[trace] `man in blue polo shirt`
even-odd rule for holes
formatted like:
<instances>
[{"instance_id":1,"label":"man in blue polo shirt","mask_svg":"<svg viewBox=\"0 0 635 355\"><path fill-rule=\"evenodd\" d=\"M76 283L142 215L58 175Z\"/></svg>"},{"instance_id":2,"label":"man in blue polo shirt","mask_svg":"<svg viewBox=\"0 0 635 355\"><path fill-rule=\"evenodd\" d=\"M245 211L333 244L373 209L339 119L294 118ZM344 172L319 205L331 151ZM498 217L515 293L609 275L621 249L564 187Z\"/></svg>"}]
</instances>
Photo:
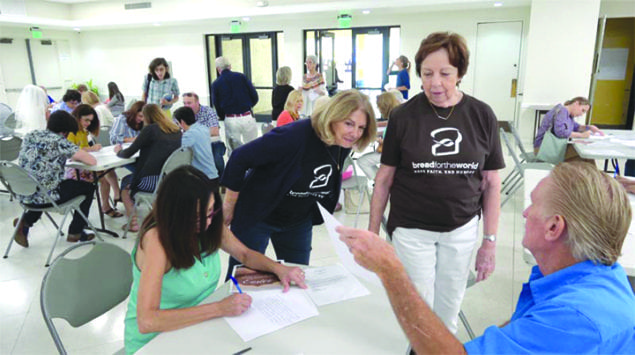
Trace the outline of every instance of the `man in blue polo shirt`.
<instances>
[{"instance_id":1,"label":"man in blue polo shirt","mask_svg":"<svg viewBox=\"0 0 635 355\"><path fill-rule=\"evenodd\" d=\"M202 171L210 179L218 179L218 172L215 165L212 151L211 140L208 128L196 120L193 110L189 107L184 106L176 110L173 114L174 117L184 131L182 138L181 147L191 147L193 153L192 166Z\"/></svg>"},{"instance_id":2,"label":"man in blue polo shirt","mask_svg":"<svg viewBox=\"0 0 635 355\"><path fill-rule=\"evenodd\" d=\"M481 336L463 345L454 337L418 294L390 245L371 232L339 226L340 238L348 245L357 262L377 274L383 282L398 320L417 354L431 353L510 354L536 353L599 354L635 354L635 297L623 269L617 261L631 221L631 208L627 194L617 181L600 172L591 163L560 163L531 193L531 205L523 212L526 222L523 246L531 251L537 262L522 290L514 313L510 321L502 326L489 326Z\"/></svg>"},{"instance_id":3,"label":"man in blue polo shirt","mask_svg":"<svg viewBox=\"0 0 635 355\"><path fill-rule=\"evenodd\" d=\"M217 79L213 82L211 91L213 104L219 117L225 119L225 128L226 140L229 146L229 151L258 137L258 129L252 109L258 102L258 95L252 83L244 74L231 71L231 65L227 58L221 56L215 59L215 64L218 75Z\"/></svg>"}]
</instances>

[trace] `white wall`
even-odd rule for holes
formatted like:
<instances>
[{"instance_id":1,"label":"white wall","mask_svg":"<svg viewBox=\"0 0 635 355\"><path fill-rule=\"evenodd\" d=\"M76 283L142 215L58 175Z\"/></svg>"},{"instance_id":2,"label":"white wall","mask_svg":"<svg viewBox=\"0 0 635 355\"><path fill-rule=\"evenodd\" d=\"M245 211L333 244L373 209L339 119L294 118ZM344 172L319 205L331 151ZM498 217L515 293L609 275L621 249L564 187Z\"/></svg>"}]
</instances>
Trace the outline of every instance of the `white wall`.
<instances>
[{"instance_id":1,"label":"white wall","mask_svg":"<svg viewBox=\"0 0 635 355\"><path fill-rule=\"evenodd\" d=\"M162 56L171 61L174 77L178 80L181 91L196 91L206 103L208 94L205 57L204 34L229 33L229 20L212 20L201 24L186 26L166 26L119 30L87 31L79 35L81 49L80 70L82 80L93 79L103 89L108 81L115 81L126 96L139 96L143 77L152 58ZM473 49L476 42L477 22L520 20L528 22L529 8L511 8L507 9L460 11L427 13L354 16L353 27L401 25L402 53L413 59L421 40L430 32L449 29L466 37L469 47ZM293 73L292 85L299 86L303 67L303 29L337 28L336 17L332 14L315 14L310 16L282 16L258 18L243 24L243 32L284 31L284 47L279 49L285 52L285 61L279 65L289 65ZM462 82L462 89L470 93L473 87L473 65ZM419 92L420 81L412 70L412 94Z\"/></svg>"},{"instance_id":2,"label":"white wall","mask_svg":"<svg viewBox=\"0 0 635 355\"><path fill-rule=\"evenodd\" d=\"M600 4L600 0L532 0L528 38L524 85L522 86L524 95L520 116L520 131L524 132L523 139L528 142L533 139L534 111L528 107L535 104L554 105L576 96L587 96L589 92Z\"/></svg>"}]
</instances>

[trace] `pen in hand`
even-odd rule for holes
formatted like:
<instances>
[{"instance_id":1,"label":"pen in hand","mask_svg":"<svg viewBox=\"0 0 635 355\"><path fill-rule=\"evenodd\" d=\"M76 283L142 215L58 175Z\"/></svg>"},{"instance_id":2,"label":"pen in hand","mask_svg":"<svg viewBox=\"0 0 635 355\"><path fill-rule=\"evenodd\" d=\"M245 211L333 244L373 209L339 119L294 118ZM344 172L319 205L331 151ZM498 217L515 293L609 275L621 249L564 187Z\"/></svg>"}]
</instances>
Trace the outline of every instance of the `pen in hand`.
<instances>
[{"instance_id":1,"label":"pen in hand","mask_svg":"<svg viewBox=\"0 0 635 355\"><path fill-rule=\"evenodd\" d=\"M243 292L240 287L237 281L234 276L230 276L230 278L234 284L237 289L239 293L240 294L244 293Z\"/></svg>"}]
</instances>

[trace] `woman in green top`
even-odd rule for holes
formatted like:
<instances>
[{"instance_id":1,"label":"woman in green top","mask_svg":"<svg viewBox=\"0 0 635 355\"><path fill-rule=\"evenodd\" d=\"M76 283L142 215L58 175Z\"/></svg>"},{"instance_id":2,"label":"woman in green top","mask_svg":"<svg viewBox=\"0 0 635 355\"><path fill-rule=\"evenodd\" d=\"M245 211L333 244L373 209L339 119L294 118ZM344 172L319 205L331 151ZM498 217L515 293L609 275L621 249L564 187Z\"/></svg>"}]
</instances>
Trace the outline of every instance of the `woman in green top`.
<instances>
[{"instance_id":1,"label":"woman in green top","mask_svg":"<svg viewBox=\"0 0 635 355\"><path fill-rule=\"evenodd\" d=\"M217 317L240 315L248 309L252 298L246 294L234 294L218 302L198 305L216 289L220 272L219 248L239 260L250 268L275 273L280 279L286 293L291 282L305 289L304 274L300 268L284 266L244 246L223 223L222 205L217 182L212 182L200 171L190 166L185 166L177 169L165 177L159 188L155 206L143 223L138 244L133 250L133 283L125 321L125 347L127 353L134 353L160 332L178 329Z\"/></svg>"}]
</instances>

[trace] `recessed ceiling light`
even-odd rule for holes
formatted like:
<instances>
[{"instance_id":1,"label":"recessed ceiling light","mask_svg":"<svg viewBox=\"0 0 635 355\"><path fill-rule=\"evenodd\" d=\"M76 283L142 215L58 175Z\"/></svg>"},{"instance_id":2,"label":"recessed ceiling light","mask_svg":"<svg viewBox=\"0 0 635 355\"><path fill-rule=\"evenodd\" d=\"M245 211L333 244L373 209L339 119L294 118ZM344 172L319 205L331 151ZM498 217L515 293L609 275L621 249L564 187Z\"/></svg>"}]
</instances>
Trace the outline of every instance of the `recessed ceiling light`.
<instances>
[{"instance_id":1,"label":"recessed ceiling light","mask_svg":"<svg viewBox=\"0 0 635 355\"><path fill-rule=\"evenodd\" d=\"M77 27L74 27L73 30L78 32L81 31L81 28Z\"/></svg>"},{"instance_id":2,"label":"recessed ceiling light","mask_svg":"<svg viewBox=\"0 0 635 355\"><path fill-rule=\"evenodd\" d=\"M371 14L370 13L371 11L367 9L368 10L364 10L361 12L365 15Z\"/></svg>"},{"instance_id":3,"label":"recessed ceiling light","mask_svg":"<svg viewBox=\"0 0 635 355\"><path fill-rule=\"evenodd\" d=\"M157 26L161 26L161 24L157 22L155 23L153 23L153 25L159 27Z\"/></svg>"},{"instance_id":4,"label":"recessed ceiling light","mask_svg":"<svg viewBox=\"0 0 635 355\"><path fill-rule=\"evenodd\" d=\"M250 17L242 17L242 20L246 22L249 22L250 21Z\"/></svg>"},{"instance_id":5,"label":"recessed ceiling light","mask_svg":"<svg viewBox=\"0 0 635 355\"><path fill-rule=\"evenodd\" d=\"M269 5L268 1L264 0L259 0L261 1L257 1L256 4L257 7L265 7Z\"/></svg>"},{"instance_id":6,"label":"recessed ceiling light","mask_svg":"<svg viewBox=\"0 0 635 355\"><path fill-rule=\"evenodd\" d=\"M498 1L494 3L494 7L499 7L503 6L503 2Z\"/></svg>"}]
</instances>

